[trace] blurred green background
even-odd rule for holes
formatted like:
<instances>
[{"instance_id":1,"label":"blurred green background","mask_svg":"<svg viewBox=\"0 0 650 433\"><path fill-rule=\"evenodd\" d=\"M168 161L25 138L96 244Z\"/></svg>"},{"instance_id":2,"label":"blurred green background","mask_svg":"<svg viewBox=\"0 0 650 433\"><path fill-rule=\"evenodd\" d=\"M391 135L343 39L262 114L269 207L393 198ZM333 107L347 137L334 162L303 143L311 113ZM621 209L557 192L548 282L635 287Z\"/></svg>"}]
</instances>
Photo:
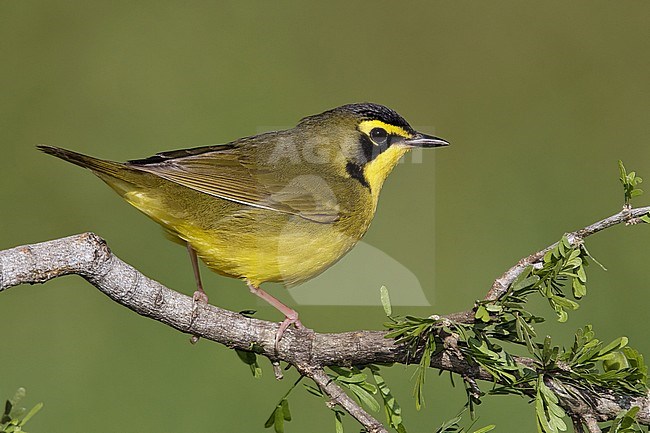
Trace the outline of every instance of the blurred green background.
<instances>
[{"instance_id":1,"label":"blurred green background","mask_svg":"<svg viewBox=\"0 0 650 433\"><path fill-rule=\"evenodd\" d=\"M115 160L143 157L158 151L223 142L275 128L293 126L300 117L346 103L370 100L395 108L417 128L451 140L452 147L422 154L422 164L408 158L388 180L366 244L388 255L415 275L432 307L400 306L397 312L425 315L463 310L484 295L492 280L523 256L553 242L566 232L617 212L623 204L616 160L650 178L650 71L649 3L640 1L472 2L268 2L248 3L143 1L125 2L1 0L0 5L0 249L92 230L105 238L115 253L149 276L189 295L194 287L186 251L161 237L161 230L87 172L36 152L35 144L48 143ZM28 403L45 402L45 409L30 422L29 432L263 431L263 423L295 376L276 382L266 361L264 378L256 381L232 351L206 341L190 346L188 337L116 305L78 277L65 277L40 286L17 287L0 294L0 398L9 397L19 385L28 388ZM646 319L650 297L650 228L615 228L588 240L588 248L609 270L591 268L589 294L564 327L551 322L541 329L565 343L576 328L590 322L603 340L627 334L633 346L650 356ZM462 407L465 392L432 372L427 380L427 408L416 413L411 395L411 370L397 365L385 373L402 405L409 432L430 432ZM295 305L306 325L322 332L380 328L385 318L375 299L366 306ZM480 425L496 423L500 432L533 432L534 411L522 398L489 398L479 407ZM258 316L279 321L278 313L257 303L241 283L203 272L211 302L232 310L259 308ZM295 413L288 432L333 432L333 416L321 402L298 389L290 402ZM395 303L400 305L400 287L393 282L389 288ZM373 273L371 259L357 273ZM356 432L359 426L347 419L346 428ZM552 315L541 301L537 311ZM369 297L379 293L373 282ZM321 277L327 287L329 271ZM346 284L338 277L331 285Z\"/></svg>"}]
</instances>

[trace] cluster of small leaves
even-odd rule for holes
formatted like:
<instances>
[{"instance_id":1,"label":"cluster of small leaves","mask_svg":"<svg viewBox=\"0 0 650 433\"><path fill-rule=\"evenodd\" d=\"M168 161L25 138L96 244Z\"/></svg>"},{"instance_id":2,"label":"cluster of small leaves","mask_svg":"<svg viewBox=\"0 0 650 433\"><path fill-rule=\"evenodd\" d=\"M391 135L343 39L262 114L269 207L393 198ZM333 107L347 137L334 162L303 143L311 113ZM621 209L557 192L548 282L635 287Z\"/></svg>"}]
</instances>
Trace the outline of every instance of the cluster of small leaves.
<instances>
[{"instance_id":1,"label":"cluster of small leaves","mask_svg":"<svg viewBox=\"0 0 650 433\"><path fill-rule=\"evenodd\" d=\"M556 346L551 348L550 337L546 338L544 353L540 358L546 371L553 371L554 378L569 383L573 383L596 390L599 388L623 392L639 396L645 395L647 391L648 370L642 355L632 348L627 346L629 340L625 337L621 337L606 345L596 338L591 326L587 325L575 333L573 346L567 350L561 350Z\"/></svg>"},{"instance_id":2,"label":"cluster of small leaves","mask_svg":"<svg viewBox=\"0 0 650 433\"><path fill-rule=\"evenodd\" d=\"M381 374L378 366L370 364L364 367L369 371L374 383L368 382L369 376L364 371L356 367L345 368L332 366L328 367L331 371L328 375L341 387L350 391L353 396L361 406L370 411L376 412L380 410L380 405L373 395L380 395L387 423L399 433L408 433L402 422L401 408L392 393ZM335 417L335 429L336 433L343 433L342 417L346 414L336 407L332 407ZM309 385L305 385L306 390L315 396L327 399L320 389Z\"/></svg>"},{"instance_id":3,"label":"cluster of small leaves","mask_svg":"<svg viewBox=\"0 0 650 433\"><path fill-rule=\"evenodd\" d=\"M544 318L532 314L524 309L524 300L511 296L497 302L482 303L478 303L475 318L479 321L474 326L475 330L480 332L487 337L519 344L525 344L531 354L535 349L535 339L537 336L534 325L538 323L544 322ZM527 283L526 279L522 280Z\"/></svg>"},{"instance_id":4,"label":"cluster of small leaves","mask_svg":"<svg viewBox=\"0 0 650 433\"><path fill-rule=\"evenodd\" d=\"M536 387L537 391L535 401L536 419L539 432L550 433L556 433L560 431L566 431L567 427L564 421L566 414L562 408L558 404L558 398L548 386L544 382L544 375L539 375L537 380Z\"/></svg>"},{"instance_id":5,"label":"cluster of small leaves","mask_svg":"<svg viewBox=\"0 0 650 433\"><path fill-rule=\"evenodd\" d=\"M467 346L461 346L461 350L468 361L473 362L479 365L493 376L495 380L503 384L507 384L508 389L515 393L520 394L524 389L519 386L528 382L530 378L535 376L535 372L521 364L517 364L512 355L502 347L491 340L481 333L474 330L474 336L467 338Z\"/></svg>"},{"instance_id":6,"label":"cluster of small leaves","mask_svg":"<svg viewBox=\"0 0 650 433\"><path fill-rule=\"evenodd\" d=\"M21 399L25 397L26 392L24 388L19 388L11 399L6 400L4 411L0 419L0 433L12 433L25 432L22 427L43 407L43 403L39 403L28 411L24 408L16 406Z\"/></svg>"},{"instance_id":7,"label":"cluster of small leaves","mask_svg":"<svg viewBox=\"0 0 650 433\"><path fill-rule=\"evenodd\" d=\"M445 347L441 340L442 335L452 336L457 339L457 347L468 362L473 363L485 369L498 381L509 385L504 393L511 392L522 394L525 388L518 386L536 377L535 372L516 362L510 354L497 344L490 337L496 333L504 334L498 322L485 323L479 322L473 325L457 323L436 317L420 318L411 316L399 317L389 316L390 321L384 325L390 330L386 337L394 339L407 348L409 357L419 360L417 368L414 374L415 382L413 394L415 398L416 409L420 410L424 403L424 388L426 373L429 368L432 356ZM472 392L468 392L468 407L472 410L474 404L480 404L480 396ZM500 305L501 313L504 308Z\"/></svg>"},{"instance_id":8,"label":"cluster of small leaves","mask_svg":"<svg viewBox=\"0 0 650 433\"><path fill-rule=\"evenodd\" d=\"M290 411L288 397L302 379L301 375L283 396L275 407L271 414L264 424L265 428L273 427L275 432L276 433L284 433L284 427L285 421L291 421L292 417Z\"/></svg>"},{"instance_id":9,"label":"cluster of small leaves","mask_svg":"<svg viewBox=\"0 0 650 433\"><path fill-rule=\"evenodd\" d=\"M586 293L588 257L595 261L582 244L573 246L565 234L558 243L544 255L542 263L537 267L529 266L513 282L504 296L495 301L477 301L475 316L477 320L472 330L486 342L483 347L492 339L525 345L531 354L541 348L541 344L536 342L537 334L534 326L544 321L544 318L533 314L526 309L526 303L529 295L537 293L545 298L556 313L560 322L565 322L568 317L567 311L578 309L578 304L575 300L580 300ZM565 293L567 285L571 287L570 294ZM573 296L574 300L568 298L569 294Z\"/></svg>"},{"instance_id":10,"label":"cluster of small leaves","mask_svg":"<svg viewBox=\"0 0 650 433\"><path fill-rule=\"evenodd\" d=\"M501 384L490 392L496 394L512 393L521 395L536 390L536 380L539 372L516 363L510 353L498 344L495 340L525 345L531 354L537 354L545 346L536 340L537 334L534 326L545 319L526 310L525 305L530 294L537 293L546 298L562 323L568 319L567 310L576 310L578 303L568 298L564 288L570 284L573 297L577 300L586 294L586 274L587 258L591 257L583 245L572 246L566 235L561 240L543 256L542 266L526 268L511 285L505 295L497 301L477 302L475 315L476 321L473 325L460 325L455 328L466 345L463 351L467 359L475 362L489 372Z\"/></svg>"},{"instance_id":11,"label":"cluster of small leaves","mask_svg":"<svg viewBox=\"0 0 650 433\"><path fill-rule=\"evenodd\" d=\"M424 384L432 356L436 353L437 348L442 346L436 330L441 328L443 324L440 318L433 316L426 318L411 316L400 317L392 316L392 309L388 292L384 285L380 289L380 297L384 310L390 321L383 324L389 331L385 338L392 338L398 343L403 345L407 348L408 354L407 365L410 359L419 359L418 366L414 374L415 382L413 393L415 400L416 409L420 410L424 404Z\"/></svg>"},{"instance_id":12,"label":"cluster of small leaves","mask_svg":"<svg viewBox=\"0 0 650 433\"><path fill-rule=\"evenodd\" d=\"M284 422L292 419L289 407L289 403L287 399L283 398L276 406L264 425L266 429L267 428L274 427L274 431L277 433L284 433Z\"/></svg>"},{"instance_id":13,"label":"cluster of small leaves","mask_svg":"<svg viewBox=\"0 0 650 433\"><path fill-rule=\"evenodd\" d=\"M619 338L606 345L596 338L590 325L578 330L574 337L574 344L567 351L551 344L551 337L546 337L543 347L535 353L543 373L539 375L536 385L536 414L539 431L545 433L556 433L567 429L564 421L565 413L557 404L558 398L545 383L544 377L557 383L571 384L576 387L590 389L595 392L605 389L609 391L619 391L640 396L647 394L647 370L642 357L637 351L627 346L628 340L624 337ZM626 416L621 415L620 424ZM615 431L636 431L634 430L611 430ZM626 427L629 421L625 421Z\"/></svg>"},{"instance_id":14,"label":"cluster of small leaves","mask_svg":"<svg viewBox=\"0 0 650 433\"><path fill-rule=\"evenodd\" d=\"M633 171L628 174L622 162L619 159L619 169L620 175L619 179L623 186L624 190L624 209L630 209L631 207L630 202L632 198L642 194L644 191L636 186L642 182L642 178L635 175L637 174ZM645 223L650 223L650 212L638 218Z\"/></svg>"},{"instance_id":15,"label":"cluster of small leaves","mask_svg":"<svg viewBox=\"0 0 650 433\"><path fill-rule=\"evenodd\" d=\"M431 359L435 354L438 347L442 348L443 346L439 340L438 334L436 330L441 329L442 323L440 318L435 317L421 318L413 316L397 317L389 316L390 322L383 324L390 330L386 337L395 339L397 343L404 345L408 351L408 355L407 364L410 359L419 359L418 365L414 374L415 382L413 393L415 400L416 409L419 410L424 406L424 385L427 371L430 365Z\"/></svg>"},{"instance_id":16,"label":"cluster of small leaves","mask_svg":"<svg viewBox=\"0 0 650 433\"><path fill-rule=\"evenodd\" d=\"M612 422L611 425L602 429L603 433L639 433L648 432L647 428L640 425L636 420L636 416L641 408L635 406L626 411L621 412Z\"/></svg>"},{"instance_id":17,"label":"cluster of small leaves","mask_svg":"<svg viewBox=\"0 0 650 433\"><path fill-rule=\"evenodd\" d=\"M546 298L556 313L560 322L565 322L568 317L567 310L574 310L578 309L578 303L568 298L564 291L564 287L570 283L573 298L578 301L587 294L586 284L587 280L586 269L589 263L588 258L593 259L583 244L573 245L565 234L557 244L545 254L543 258L542 267L537 269L530 267L513 283L506 297L512 299L524 300L527 294L536 291Z\"/></svg>"},{"instance_id":18,"label":"cluster of small leaves","mask_svg":"<svg viewBox=\"0 0 650 433\"><path fill-rule=\"evenodd\" d=\"M362 406L371 411L376 412L380 410L380 405L373 396L377 393L377 386L369 382L367 374L355 367L346 368L334 366L328 368L334 373L329 375L341 387L350 391L354 397Z\"/></svg>"},{"instance_id":19,"label":"cluster of small leaves","mask_svg":"<svg viewBox=\"0 0 650 433\"><path fill-rule=\"evenodd\" d=\"M630 202L632 198L641 195L644 191L636 186L643 182L642 178L636 175L634 171L627 173L627 171L623 164L623 162L619 160L619 169L620 175L619 179L623 186L624 190L624 201L625 207L630 207Z\"/></svg>"},{"instance_id":20,"label":"cluster of small leaves","mask_svg":"<svg viewBox=\"0 0 650 433\"><path fill-rule=\"evenodd\" d=\"M361 406L370 411L377 412L382 405L388 425L398 433L407 433L402 421L402 415L401 408L381 374L379 366L370 364L361 368L353 367L346 368L334 366L330 366L328 376L342 388L348 390ZM289 395L301 380L301 376L280 400L265 423L266 428L274 427L275 433L284 433L284 427L285 421L292 421L288 399ZM250 366L254 376L259 377L256 373L259 367L257 363L255 353L238 351L239 358ZM334 415L335 433L343 433L343 418L346 413L339 408L328 404ZM386 312L389 316L392 310L387 289L382 285L381 292L381 298ZM327 401L330 399L317 387L305 384L305 389L310 393ZM381 405L374 396L379 394ZM370 376L375 383L369 382ZM369 373L363 372L365 368Z\"/></svg>"},{"instance_id":21,"label":"cluster of small leaves","mask_svg":"<svg viewBox=\"0 0 650 433\"><path fill-rule=\"evenodd\" d=\"M420 409L425 401L423 393L426 373L430 365L431 357L444 347L441 340L441 335L454 336L457 340L456 346L468 362L476 364L490 373L496 381L508 385L493 388L492 393L513 393L521 395L528 390L532 390L532 386L526 386L531 380L535 380L537 376L536 372L520 364L516 363L512 355L495 342L494 337L519 343L523 341L518 335L516 329L524 328L531 338L535 336L534 330L531 324L543 320L526 312L519 303L509 302L513 305L501 303L480 304L477 313L478 322L470 325L454 322L436 317L420 318L411 316L401 317L389 317L390 321L384 325L390 330L386 338L393 338L407 348L409 356L415 359L419 358L418 367L414 375L415 379L414 393L416 408ZM473 413L473 405L480 404L480 395L474 392L469 392L467 405ZM382 294L382 302L386 303L387 295ZM386 312L391 311L385 306Z\"/></svg>"},{"instance_id":22,"label":"cluster of small leaves","mask_svg":"<svg viewBox=\"0 0 650 433\"><path fill-rule=\"evenodd\" d=\"M559 242L545 254L541 266L527 268L513 283L504 297L496 301L477 303L474 324L457 324L435 318L424 319L408 316L387 324L392 331L388 335L407 345L412 354L422 353L422 357L435 353L437 336L447 333L456 335L459 349L468 361L477 364L490 373L499 384L491 390L491 394L535 395L536 418L540 432L553 433L566 430L565 413L558 404L558 398L544 382L544 378L577 386L618 391L641 395L646 392L647 370L642 357L637 351L627 346L627 339L622 337L607 345L596 339L590 325L577 331L573 345L568 351L552 345L548 336L543 343L538 342L534 325L545 320L525 310L526 298L533 293L538 293L548 300L561 323L567 320L567 310L576 310L578 303L567 298L571 294L576 301L586 294L588 258L592 258L582 243L574 246L565 235ZM539 363L534 369L516 363L512 355L498 344L497 340L524 345ZM421 372L416 383L416 405L421 397L424 373L430 360L430 356L418 367ZM468 393L468 406L480 401L476 393ZM571 287L569 295L565 293L566 287Z\"/></svg>"}]
</instances>

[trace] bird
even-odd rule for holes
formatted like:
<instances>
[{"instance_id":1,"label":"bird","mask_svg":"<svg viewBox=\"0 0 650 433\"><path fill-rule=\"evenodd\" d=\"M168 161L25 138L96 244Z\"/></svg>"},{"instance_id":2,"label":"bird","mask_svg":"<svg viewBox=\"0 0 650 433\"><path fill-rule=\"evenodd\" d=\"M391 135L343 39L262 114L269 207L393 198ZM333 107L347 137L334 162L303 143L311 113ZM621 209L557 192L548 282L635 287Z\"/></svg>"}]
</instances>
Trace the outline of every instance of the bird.
<instances>
[{"instance_id":1,"label":"bird","mask_svg":"<svg viewBox=\"0 0 650 433\"><path fill-rule=\"evenodd\" d=\"M448 146L447 140L415 131L396 111L379 104L365 102L344 105L302 119L292 128L242 138L226 143L162 152L146 158L132 160L122 163L96 158L55 146L37 145L39 150L90 170L129 203L162 226L169 238L185 246L189 252L197 288L193 295L194 302L209 302L200 278L197 256L215 273L245 281L251 292L269 303L285 316L275 335L276 347L287 327L304 328L297 313L260 287L262 283L274 282L293 287L322 273L345 255L366 233L375 214L382 185L402 157L412 149Z\"/></svg>"}]
</instances>

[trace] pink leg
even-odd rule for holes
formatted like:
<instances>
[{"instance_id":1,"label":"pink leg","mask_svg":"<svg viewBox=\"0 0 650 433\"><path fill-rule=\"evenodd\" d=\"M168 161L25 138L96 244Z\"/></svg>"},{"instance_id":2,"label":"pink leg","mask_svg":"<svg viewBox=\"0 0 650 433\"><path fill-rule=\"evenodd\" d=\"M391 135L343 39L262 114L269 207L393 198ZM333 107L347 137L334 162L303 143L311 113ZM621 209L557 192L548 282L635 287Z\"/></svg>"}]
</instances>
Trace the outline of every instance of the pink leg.
<instances>
[{"instance_id":1,"label":"pink leg","mask_svg":"<svg viewBox=\"0 0 650 433\"><path fill-rule=\"evenodd\" d=\"M187 250L189 254L193 269L197 288L193 295L194 301L199 301L208 304L208 297L203 288L201 280L197 257L195 250L187 242Z\"/></svg>"},{"instance_id":2,"label":"pink leg","mask_svg":"<svg viewBox=\"0 0 650 433\"><path fill-rule=\"evenodd\" d=\"M280 325L275 338L275 344L276 348L283 334L288 327L293 324L298 328L304 328L298 317L298 313L296 311L285 305L277 299L260 288L253 285L248 281L247 284L251 292L267 302L285 315L285 319Z\"/></svg>"},{"instance_id":3,"label":"pink leg","mask_svg":"<svg viewBox=\"0 0 650 433\"><path fill-rule=\"evenodd\" d=\"M193 301L192 322L195 318L198 313L198 306L197 302L199 302L208 305L208 297L203 288L201 280L197 257L196 253L189 243L186 243L187 249L192 265L196 283L197 289L193 294ZM199 341L199 336L194 335L190 339L190 341L193 345Z\"/></svg>"}]
</instances>

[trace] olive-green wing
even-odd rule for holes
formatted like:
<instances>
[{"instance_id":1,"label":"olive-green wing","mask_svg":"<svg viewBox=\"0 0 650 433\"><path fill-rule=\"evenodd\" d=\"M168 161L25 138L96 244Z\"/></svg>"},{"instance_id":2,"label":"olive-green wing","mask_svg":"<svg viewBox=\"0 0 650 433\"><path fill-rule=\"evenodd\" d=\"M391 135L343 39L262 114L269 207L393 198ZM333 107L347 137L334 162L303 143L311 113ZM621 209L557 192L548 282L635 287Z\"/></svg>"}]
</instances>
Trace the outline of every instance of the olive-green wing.
<instances>
[{"instance_id":1,"label":"olive-green wing","mask_svg":"<svg viewBox=\"0 0 650 433\"><path fill-rule=\"evenodd\" d=\"M239 148L226 145L209 147L203 153L197 152L188 156L180 156L180 151L160 154L144 160L130 161L129 166L151 173L172 182L215 197L255 207L296 215L306 219L321 223L332 223L339 218L340 208L328 180L319 175L308 173L293 173L268 161L256 160L255 154L249 156Z\"/></svg>"}]
</instances>

